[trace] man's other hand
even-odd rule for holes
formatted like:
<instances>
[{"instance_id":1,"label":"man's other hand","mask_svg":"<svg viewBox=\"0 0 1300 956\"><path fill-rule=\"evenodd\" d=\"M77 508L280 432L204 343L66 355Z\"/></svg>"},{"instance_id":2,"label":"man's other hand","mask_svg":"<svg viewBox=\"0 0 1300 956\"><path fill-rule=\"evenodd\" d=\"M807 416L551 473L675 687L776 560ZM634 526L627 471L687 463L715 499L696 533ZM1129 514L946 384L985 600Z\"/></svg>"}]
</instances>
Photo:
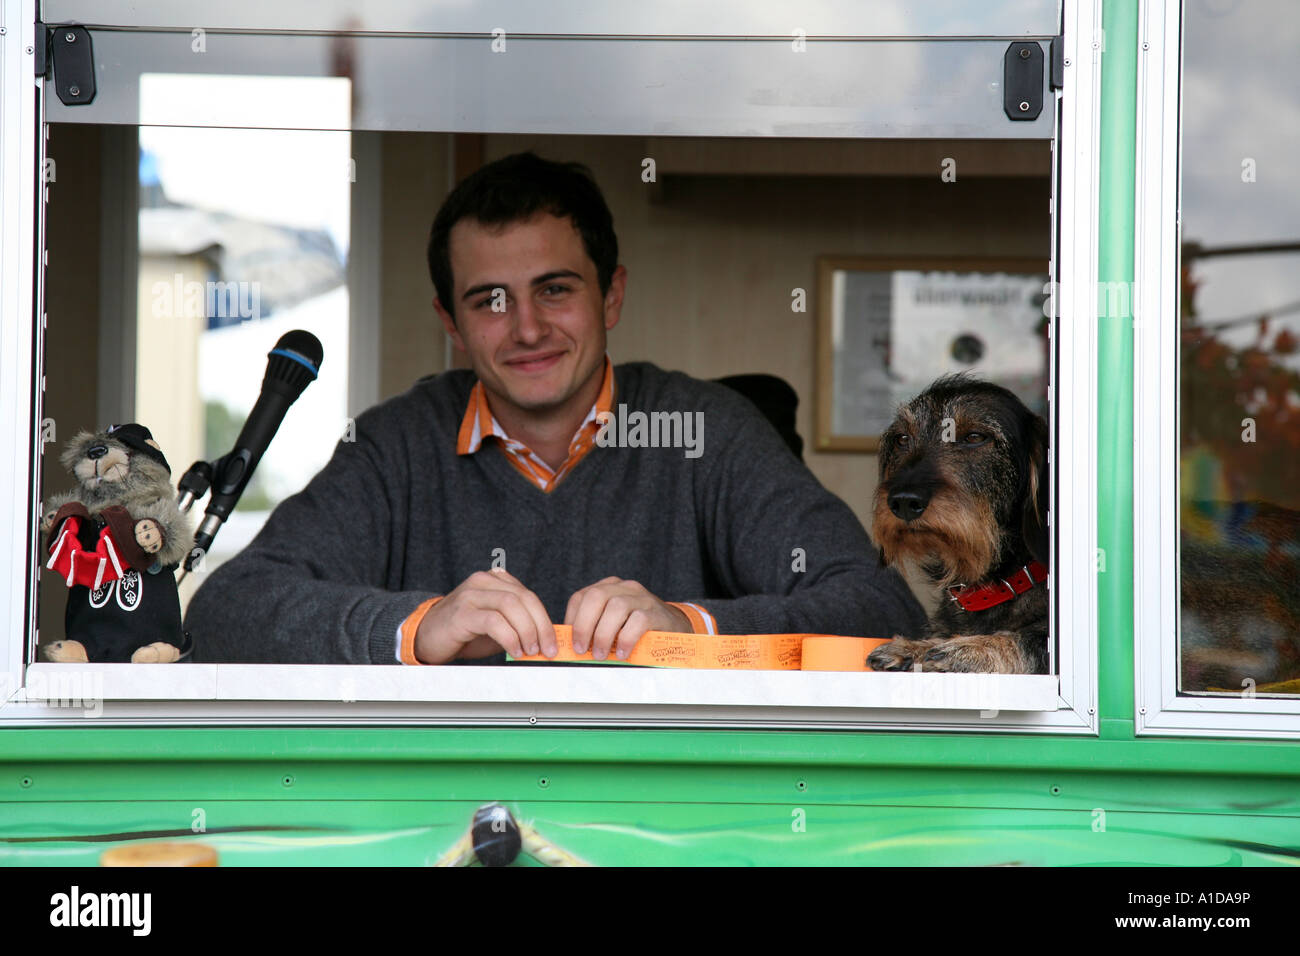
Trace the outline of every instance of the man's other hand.
<instances>
[{"instance_id":1,"label":"man's other hand","mask_svg":"<svg viewBox=\"0 0 1300 956\"><path fill-rule=\"evenodd\" d=\"M684 613L660 600L638 582L609 577L576 592L568 602L564 623L572 625L574 652L582 654L590 647L593 659L602 660L616 647L618 659L627 659L638 641L646 632L651 630L684 633L693 631L690 622Z\"/></svg>"},{"instance_id":2,"label":"man's other hand","mask_svg":"<svg viewBox=\"0 0 1300 956\"><path fill-rule=\"evenodd\" d=\"M414 644L415 659L427 664L441 664L458 657L474 658L490 656L503 650L515 658L540 652L548 657L555 657L557 649L553 626L540 599L503 568L474 573L430 608L421 620Z\"/></svg>"}]
</instances>

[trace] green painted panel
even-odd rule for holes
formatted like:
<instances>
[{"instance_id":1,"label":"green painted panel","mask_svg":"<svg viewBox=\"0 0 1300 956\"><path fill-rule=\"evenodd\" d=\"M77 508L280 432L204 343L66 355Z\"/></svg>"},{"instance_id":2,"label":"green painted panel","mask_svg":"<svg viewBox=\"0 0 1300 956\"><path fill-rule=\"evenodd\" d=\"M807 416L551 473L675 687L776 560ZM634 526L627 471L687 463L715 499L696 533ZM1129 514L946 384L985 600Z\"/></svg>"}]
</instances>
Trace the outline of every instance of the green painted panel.
<instances>
[{"instance_id":1,"label":"green painted panel","mask_svg":"<svg viewBox=\"0 0 1300 956\"><path fill-rule=\"evenodd\" d=\"M567 729L409 728L103 728L91 729L0 729L0 799L19 793L17 776L51 763L112 764L125 760L160 765L204 761L221 774L225 762L258 762L287 767L291 762L336 762L485 764L534 762L540 768L551 762L634 765L813 766L1007 769L1140 771L1153 774L1205 773L1237 777L1272 775L1300 778L1300 741L1144 738L1109 740L1086 737L897 733Z\"/></svg>"},{"instance_id":2,"label":"green painted panel","mask_svg":"<svg viewBox=\"0 0 1300 956\"><path fill-rule=\"evenodd\" d=\"M5 766L0 807L47 806L65 803L129 803L184 802L190 809L210 801L259 801L274 805L288 801L403 800L434 799L473 802L550 800L633 804L652 798L663 803L787 803L803 805L1018 807L1026 809L1215 812L1263 816L1300 816L1300 790L1293 775L1235 777L1216 774L1183 775L1027 768L990 770L892 767L850 768L793 762L785 766L748 766L615 763L597 766L554 758L517 762L386 764L362 761L319 763L289 757L277 765L233 763L153 764L127 761L96 765L58 763L23 772ZM189 826L189 808L184 818L150 823L155 829ZM0 825L0 836L9 834L8 825Z\"/></svg>"},{"instance_id":3,"label":"green painted panel","mask_svg":"<svg viewBox=\"0 0 1300 956\"><path fill-rule=\"evenodd\" d=\"M226 753L204 759L194 737L174 732L124 732L190 752L187 760L173 760L163 746L144 758L83 760L49 749L42 760L0 763L0 863L94 863L103 850L135 833L146 839L188 838L197 825L229 864L430 864L458 840L477 806L499 800L567 851L597 863L1154 864L1239 865L1300 860L1300 748L1291 743L913 738L912 747L889 735L461 730L417 732L429 746L402 750L394 732L311 731L316 746L279 739L250 759L237 759L231 751L248 748L250 731L225 731Z\"/></svg>"},{"instance_id":4,"label":"green painted panel","mask_svg":"<svg viewBox=\"0 0 1300 956\"><path fill-rule=\"evenodd\" d=\"M1295 818L1243 821L1232 816L1112 811L1104 815L1062 810L772 805L564 802L517 803L514 812L553 845L595 865L1177 865L1230 866L1300 864L1300 829ZM276 804L214 803L206 807L207 833L163 836L167 839L196 839L216 849L223 865L431 865L459 840L474 810L474 803L423 801L312 803L294 801ZM1 865L96 865L102 851L122 844L122 838L92 841L72 839L75 820L93 818L120 833L147 822L143 817L188 819L189 805L159 803L146 815L140 807L60 804L65 821L53 834L36 819L17 820L11 830L68 839L0 843ZM239 832L221 831L216 821L261 821L262 829ZM1250 825L1250 840L1241 837L1244 822Z\"/></svg>"}]
</instances>

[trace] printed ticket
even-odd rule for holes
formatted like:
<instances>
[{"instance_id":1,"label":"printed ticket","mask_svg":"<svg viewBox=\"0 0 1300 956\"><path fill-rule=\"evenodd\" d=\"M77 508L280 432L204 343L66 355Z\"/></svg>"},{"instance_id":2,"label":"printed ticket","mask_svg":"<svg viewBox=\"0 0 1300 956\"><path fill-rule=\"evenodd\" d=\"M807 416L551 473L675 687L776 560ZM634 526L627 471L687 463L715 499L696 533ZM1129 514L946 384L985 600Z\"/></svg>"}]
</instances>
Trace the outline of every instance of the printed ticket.
<instances>
[{"instance_id":1,"label":"printed ticket","mask_svg":"<svg viewBox=\"0 0 1300 956\"><path fill-rule=\"evenodd\" d=\"M581 655L574 652L571 626L556 624L557 654L553 659L539 654L510 659L531 662L550 661L608 663L661 667L712 669L867 671L866 655L884 639L805 634L711 635L649 631L643 635L625 662L612 655L604 661L595 661L589 650Z\"/></svg>"}]
</instances>

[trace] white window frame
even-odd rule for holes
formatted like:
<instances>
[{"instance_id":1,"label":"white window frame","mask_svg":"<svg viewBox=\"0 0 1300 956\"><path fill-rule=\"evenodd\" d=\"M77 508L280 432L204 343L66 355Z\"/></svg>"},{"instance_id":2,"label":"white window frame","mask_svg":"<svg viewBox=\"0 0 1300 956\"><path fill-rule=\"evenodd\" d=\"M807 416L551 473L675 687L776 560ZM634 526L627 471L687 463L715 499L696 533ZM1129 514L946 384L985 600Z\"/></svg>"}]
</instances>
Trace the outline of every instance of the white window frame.
<instances>
[{"instance_id":1,"label":"white window frame","mask_svg":"<svg viewBox=\"0 0 1300 956\"><path fill-rule=\"evenodd\" d=\"M138 725L309 724L495 724L844 729L1097 735L1096 516L1096 367L1097 185L1101 0L1065 0L1065 97L1047 103L1061 108L1058 202L1059 244L1054 250L1059 338L1052 400L1068 441L1053 440L1052 523L1056 531L1051 603L1062 652L1055 662L1060 675L868 674L694 671L604 668L353 667L306 665L29 665L23 672L23 633L10 631L4 651L15 690L0 705L0 725L73 725L92 716L102 723ZM34 533L18 520L2 525L4 583L22 587ZM0 356L6 370L30 361L30 343L8 333L22 322L24 302L4 308ZM36 157L36 143L29 141L0 170L0 189ZM26 477L16 464L0 484L0 501L26 497ZM0 421L0 435L26 448L19 423ZM5 264L20 260L21 251L7 246ZM10 512L35 518L33 505ZM5 220L6 240L18 233Z\"/></svg>"},{"instance_id":2,"label":"white window frame","mask_svg":"<svg viewBox=\"0 0 1300 956\"><path fill-rule=\"evenodd\" d=\"M44 124L34 91L38 85L34 73L35 0L5 0L0 5L0 151L0 409L0 447L29 450L27 455L16 454L0 457L0 607L7 618L0 636L0 703L21 693L27 627L36 606L36 586L27 568L35 555L38 505L34 493L38 453L30 450L39 440L42 381L36 380L34 368L43 368L44 355L35 355L33 316L43 316L40 287L34 281L36 248L45 248L43 203L38 203L37 176L44 163L45 143L36 133Z\"/></svg>"},{"instance_id":3,"label":"white window frame","mask_svg":"<svg viewBox=\"0 0 1300 956\"><path fill-rule=\"evenodd\" d=\"M1181 196L1181 4L1144 1L1139 6L1140 47L1137 78L1134 339L1134 408L1136 424L1134 440L1134 595L1136 733L1151 736L1186 736L1300 738L1300 700L1233 695L1181 697L1177 692L1178 658L1177 630L1180 596L1178 510L1180 487L1178 416L1179 347L1179 244Z\"/></svg>"}]
</instances>

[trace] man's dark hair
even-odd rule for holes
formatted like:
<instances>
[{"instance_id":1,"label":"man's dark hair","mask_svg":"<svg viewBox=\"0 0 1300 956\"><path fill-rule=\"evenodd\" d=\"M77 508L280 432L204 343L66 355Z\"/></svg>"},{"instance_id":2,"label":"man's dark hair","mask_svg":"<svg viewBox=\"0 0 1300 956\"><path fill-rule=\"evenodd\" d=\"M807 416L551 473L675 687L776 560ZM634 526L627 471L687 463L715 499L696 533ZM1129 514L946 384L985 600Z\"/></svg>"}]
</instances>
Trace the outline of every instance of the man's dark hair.
<instances>
[{"instance_id":1,"label":"man's dark hair","mask_svg":"<svg viewBox=\"0 0 1300 956\"><path fill-rule=\"evenodd\" d=\"M429 270L439 300L449 313L456 314L449 244L451 228L462 218L470 217L487 226L499 226L526 220L541 212L572 220L581 235L587 254L595 265L602 298L608 291L618 260L618 247L611 214L587 166L574 162L560 163L542 159L530 151L510 155L479 168L454 188L440 207L433 222L427 252Z\"/></svg>"}]
</instances>

